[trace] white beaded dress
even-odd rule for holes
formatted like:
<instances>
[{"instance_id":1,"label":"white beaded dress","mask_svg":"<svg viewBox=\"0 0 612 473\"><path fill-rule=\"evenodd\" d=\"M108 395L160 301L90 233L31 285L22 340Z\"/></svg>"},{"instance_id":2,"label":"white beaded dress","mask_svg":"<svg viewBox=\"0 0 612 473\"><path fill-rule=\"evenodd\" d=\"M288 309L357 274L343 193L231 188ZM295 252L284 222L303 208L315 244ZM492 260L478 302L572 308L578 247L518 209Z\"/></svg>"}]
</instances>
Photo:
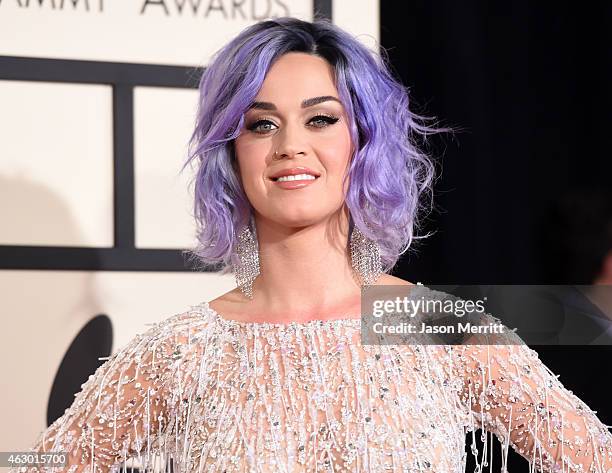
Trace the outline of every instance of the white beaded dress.
<instances>
[{"instance_id":1,"label":"white beaded dress","mask_svg":"<svg viewBox=\"0 0 612 473\"><path fill-rule=\"evenodd\" d=\"M242 322L226 319L204 302L151 327L111 357L82 386L71 407L39 436L31 451L65 451L70 455L68 465L47 471L118 471L130 457L143 470L163 471L171 459L174 472L373 472L464 472L466 461L465 434L471 432L473 456L478 468L488 472L493 450L487 451L488 440L479 452L474 440L479 428L489 436L496 435L503 447L501 462L503 472L508 448L513 448L530 461L531 467L548 472L612 472L612 434L589 407L564 386L527 345L362 345L360 335L361 319L352 318L284 324ZM16 471L37 471L23 467Z\"/></svg>"}]
</instances>

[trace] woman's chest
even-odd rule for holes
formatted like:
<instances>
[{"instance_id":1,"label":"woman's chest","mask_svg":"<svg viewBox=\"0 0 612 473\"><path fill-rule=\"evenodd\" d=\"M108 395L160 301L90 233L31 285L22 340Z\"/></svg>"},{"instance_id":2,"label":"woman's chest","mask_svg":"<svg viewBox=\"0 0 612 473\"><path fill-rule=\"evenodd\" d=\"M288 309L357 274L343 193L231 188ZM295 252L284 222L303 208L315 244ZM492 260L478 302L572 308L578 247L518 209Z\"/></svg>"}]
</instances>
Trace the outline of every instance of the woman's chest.
<instances>
[{"instance_id":1,"label":"woman's chest","mask_svg":"<svg viewBox=\"0 0 612 473\"><path fill-rule=\"evenodd\" d=\"M319 343L301 341L279 344L264 339L230 346L214 364L208 364L190 388L198 402L190 402L191 420L181 432L182 441L191 445L186 470L254 472L358 472L463 471L466 415L453 388L453 382L425 351L390 347L363 347L348 337Z\"/></svg>"}]
</instances>

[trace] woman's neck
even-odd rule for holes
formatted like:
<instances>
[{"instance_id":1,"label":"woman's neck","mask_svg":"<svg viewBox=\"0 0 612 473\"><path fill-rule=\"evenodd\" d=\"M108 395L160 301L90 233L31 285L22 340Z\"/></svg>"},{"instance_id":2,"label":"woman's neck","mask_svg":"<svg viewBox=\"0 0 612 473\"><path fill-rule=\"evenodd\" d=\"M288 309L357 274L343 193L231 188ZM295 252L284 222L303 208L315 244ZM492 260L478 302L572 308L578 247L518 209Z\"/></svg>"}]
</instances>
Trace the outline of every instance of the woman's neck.
<instances>
[{"instance_id":1,"label":"woman's neck","mask_svg":"<svg viewBox=\"0 0 612 473\"><path fill-rule=\"evenodd\" d=\"M268 222L264 219L256 219L260 264L260 274L253 283L254 298L251 305L264 309L269 314L277 314L299 319L323 318L327 316L344 315L346 310L355 310L360 300L360 286L351 267L350 257L347 252L348 230L348 217L339 215L324 222L300 228L291 228Z\"/></svg>"}]
</instances>

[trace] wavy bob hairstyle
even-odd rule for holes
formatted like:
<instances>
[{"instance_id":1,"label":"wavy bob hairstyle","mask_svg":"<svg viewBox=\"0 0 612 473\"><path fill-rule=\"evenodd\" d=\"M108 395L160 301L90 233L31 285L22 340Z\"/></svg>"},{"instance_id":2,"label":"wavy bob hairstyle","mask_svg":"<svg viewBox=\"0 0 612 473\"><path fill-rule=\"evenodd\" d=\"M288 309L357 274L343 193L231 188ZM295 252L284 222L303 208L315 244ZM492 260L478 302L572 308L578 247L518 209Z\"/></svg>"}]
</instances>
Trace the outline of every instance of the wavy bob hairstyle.
<instances>
[{"instance_id":1,"label":"wavy bob hairstyle","mask_svg":"<svg viewBox=\"0 0 612 473\"><path fill-rule=\"evenodd\" d=\"M224 274L231 269L238 233L248 224L255 235L251 206L244 192L238 175L233 143L243 126L245 113L257 95L272 64L285 53L300 52L316 55L326 60L334 70L336 87L348 117L348 123L354 151L345 178L351 177L344 203L350 212L349 231L356 226L369 238L378 243L384 272L389 272L416 237L417 217L423 207L421 200L423 192L432 197L431 190L435 172L433 162L417 148L417 140L444 129L426 125L428 119L409 110L408 90L391 73L384 57L375 54L351 35L323 18L310 23L289 16L260 22L248 27L215 54L203 73L199 85L199 100L195 128L189 142L188 158L183 167L195 161L197 166L194 178L195 216L197 227L197 247L189 252L205 266L220 265Z\"/></svg>"}]
</instances>

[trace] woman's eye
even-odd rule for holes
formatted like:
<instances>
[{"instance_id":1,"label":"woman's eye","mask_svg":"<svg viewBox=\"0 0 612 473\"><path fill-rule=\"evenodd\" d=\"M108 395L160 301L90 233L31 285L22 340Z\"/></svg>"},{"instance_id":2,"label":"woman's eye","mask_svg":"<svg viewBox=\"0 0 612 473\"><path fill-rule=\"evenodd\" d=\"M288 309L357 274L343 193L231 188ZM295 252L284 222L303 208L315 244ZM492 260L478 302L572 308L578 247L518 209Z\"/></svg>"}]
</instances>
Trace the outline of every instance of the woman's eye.
<instances>
[{"instance_id":1,"label":"woman's eye","mask_svg":"<svg viewBox=\"0 0 612 473\"><path fill-rule=\"evenodd\" d=\"M315 122L319 123L319 125L315 125L315 127L320 128L322 128L335 123L340 119L338 117L323 115L317 115L311 119L309 123L311 122Z\"/></svg>"},{"instance_id":2,"label":"woman's eye","mask_svg":"<svg viewBox=\"0 0 612 473\"><path fill-rule=\"evenodd\" d=\"M269 120L259 120L255 122L247 128L250 131L260 134L265 134L269 132L274 130L275 124ZM315 128L323 128L333 124L337 122L340 118L333 116L321 115L317 115L309 120L308 124L312 123Z\"/></svg>"},{"instance_id":3,"label":"woman's eye","mask_svg":"<svg viewBox=\"0 0 612 473\"><path fill-rule=\"evenodd\" d=\"M248 127L248 130L251 131L258 133L265 133L272 130L271 128L259 128L263 125L270 126L268 125L276 126L271 121L267 120L259 120L254 123Z\"/></svg>"}]
</instances>

